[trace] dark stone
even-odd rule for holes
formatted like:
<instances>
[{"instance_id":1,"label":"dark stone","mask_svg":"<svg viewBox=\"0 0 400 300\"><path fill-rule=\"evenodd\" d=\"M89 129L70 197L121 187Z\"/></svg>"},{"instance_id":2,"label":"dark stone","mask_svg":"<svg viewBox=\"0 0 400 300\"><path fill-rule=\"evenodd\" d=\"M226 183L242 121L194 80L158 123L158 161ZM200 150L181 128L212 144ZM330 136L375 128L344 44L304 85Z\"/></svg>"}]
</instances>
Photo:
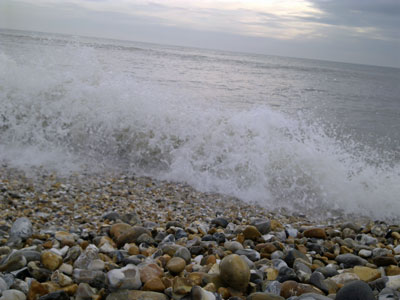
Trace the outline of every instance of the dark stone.
<instances>
[{"instance_id":1,"label":"dark stone","mask_svg":"<svg viewBox=\"0 0 400 300\"><path fill-rule=\"evenodd\" d=\"M117 212L111 212L109 213L105 213L107 214L103 215L103 219L111 221L116 221L122 218L121 217Z\"/></svg>"},{"instance_id":2,"label":"dark stone","mask_svg":"<svg viewBox=\"0 0 400 300\"><path fill-rule=\"evenodd\" d=\"M179 228L175 233L175 237L177 240L188 236L188 234L183 229Z\"/></svg>"},{"instance_id":3,"label":"dark stone","mask_svg":"<svg viewBox=\"0 0 400 300\"><path fill-rule=\"evenodd\" d=\"M306 255L299 251L295 249L294 249L289 250L289 251L284 259L284 260L287 264L289 267L293 267L294 262L298 257L306 262L310 263L309 259Z\"/></svg>"},{"instance_id":4,"label":"dark stone","mask_svg":"<svg viewBox=\"0 0 400 300\"><path fill-rule=\"evenodd\" d=\"M323 274L319 272L313 272L311 275L309 282L327 294L329 293L329 289L324 282L325 278Z\"/></svg>"},{"instance_id":5,"label":"dark stone","mask_svg":"<svg viewBox=\"0 0 400 300\"><path fill-rule=\"evenodd\" d=\"M219 243L224 243L226 239L224 233L222 233L216 232L218 233L214 233L213 236L214 240L218 243L221 244Z\"/></svg>"},{"instance_id":6,"label":"dark stone","mask_svg":"<svg viewBox=\"0 0 400 300\"><path fill-rule=\"evenodd\" d=\"M325 278L333 277L334 276L339 274L337 270L333 267L326 266L324 267L320 267L315 270L317 272L319 272L323 274Z\"/></svg>"},{"instance_id":7,"label":"dark stone","mask_svg":"<svg viewBox=\"0 0 400 300\"><path fill-rule=\"evenodd\" d=\"M294 270L288 267L283 267L279 269L278 278L277 276L276 280L282 283L283 282L290 280L298 281L298 278Z\"/></svg>"},{"instance_id":8,"label":"dark stone","mask_svg":"<svg viewBox=\"0 0 400 300\"><path fill-rule=\"evenodd\" d=\"M348 283L344 287L340 289L336 296L335 300L375 300L374 294L368 284L362 281L359 280Z\"/></svg>"},{"instance_id":9,"label":"dark stone","mask_svg":"<svg viewBox=\"0 0 400 300\"><path fill-rule=\"evenodd\" d=\"M189 248L190 253L193 255L198 255L202 253L204 249L204 247L200 246L193 246Z\"/></svg>"},{"instance_id":10,"label":"dark stone","mask_svg":"<svg viewBox=\"0 0 400 300\"><path fill-rule=\"evenodd\" d=\"M360 257L353 254L348 253L346 254L338 255L335 260L339 263L343 264L344 266L344 268L349 268L353 267L357 265L366 265L367 261L364 259L363 259Z\"/></svg>"},{"instance_id":11,"label":"dark stone","mask_svg":"<svg viewBox=\"0 0 400 300\"><path fill-rule=\"evenodd\" d=\"M167 233L165 232L158 232L155 237L156 238L154 238L157 243L158 243L162 242L167 235Z\"/></svg>"},{"instance_id":12,"label":"dark stone","mask_svg":"<svg viewBox=\"0 0 400 300\"><path fill-rule=\"evenodd\" d=\"M70 298L66 292L64 291L56 291L58 292L53 292L46 295L40 297L39 300L69 300Z\"/></svg>"},{"instance_id":13,"label":"dark stone","mask_svg":"<svg viewBox=\"0 0 400 300\"><path fill-rule=\"evenodd\" d=\"M202 237L202 241L214 241L214 237L212 235L208 234L207 234Z\"/></svg>"},{"instance_id":14,"label":"dark stone","mask_svg":"<svg viewBox=\"0 0 400 300\"><path fill-rule=\"evenodd\" d=\"M251 222L251 225L255 226L259 232L263 235L268 233L270 230L270 220L264 219L256 219Z\"/></svg>"},{"instance_id":15,"label":"dark stone","mask_svg":"<svg viewBox=\"0 0 400 300\"><path fill-rule=\"evenodd\" d=\"M373 263L378 266L382 266L397 265L397 262L395 258L390 256L379 256L374 258L373 259Z\"/></svg>"},{"instance_id":16,"label":"dark stone","mask_svg":"<svg viewBox=\"0 0 400 300\"><path fill-rule=\"evenodd\" d=\"M228 224L228 222L225 218L221 217L217 217L219 218L214 218L211 222L211 224L214 224L221 227L226 228Z\"/></svg>"}]
</instances>

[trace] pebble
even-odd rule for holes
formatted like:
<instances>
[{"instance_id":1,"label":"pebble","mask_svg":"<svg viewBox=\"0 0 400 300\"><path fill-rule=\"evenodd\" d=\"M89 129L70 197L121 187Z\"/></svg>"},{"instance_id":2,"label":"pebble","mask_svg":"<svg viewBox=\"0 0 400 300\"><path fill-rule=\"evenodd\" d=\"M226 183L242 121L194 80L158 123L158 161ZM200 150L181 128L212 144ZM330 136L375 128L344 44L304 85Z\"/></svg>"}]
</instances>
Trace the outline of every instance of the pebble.
<instances>
[{"instance_id":1,"label":"pebble","mask_svg":"<svg viewBox=\"0 0 400 300\"><path fill-rule=\"evenodd\" d=\"M369 285L362 281L354 281L352 282L347 284L342 288L339 291L336 296L335 300L375 300L375 298L373 293Z\"/></svg>"},{"instance_id":2,"label":"pebble","mask_svg":"<svg viewBox=\"0 0 400 300\"><path fill-rule=\"evenodd\" d=\"M241 291L245 290L247 288L250 278L250 270L248 265L240 256L236 254L226 256L221 262L220 265L220 276L222 281L229 286L234 289Z\"/></svg>"},{"instance_id":3,"label":"pebble","mask_svg":"<svg viewBox=\"0 0 400 300\"><path fill-rule=\"evenodd\" d=\"M8 290L6 290L2 292L2 297L0 297L0 300L24 300L26 299L26 295L22 292L18 290L12 289Z\"/></svg>"},{"instance_id":4,"label":"pebble","mask_svg":"<svg viewBox=\"0 0 400 300\"><path fill-rule=\"evenodd\" d=\"M168 262L166 266L168 270L169 271L173 274L178 274L183 271L186 265L186 264L185 260L180 257L172 257Z\"/></svg>"}]
</instances>

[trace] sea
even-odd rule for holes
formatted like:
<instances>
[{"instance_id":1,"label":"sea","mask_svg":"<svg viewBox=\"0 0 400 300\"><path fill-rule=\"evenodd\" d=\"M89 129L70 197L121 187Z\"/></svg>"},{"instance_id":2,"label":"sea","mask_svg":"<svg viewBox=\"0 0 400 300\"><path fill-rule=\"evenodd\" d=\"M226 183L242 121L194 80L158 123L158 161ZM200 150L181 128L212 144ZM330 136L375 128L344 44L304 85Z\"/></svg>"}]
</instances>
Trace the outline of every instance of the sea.
<instances>
[{"instance_id":1,"label":"sea","mask_svg":"<svg viewBox=\"0 0 400 300\"><path fill-rule=\"evenodd\" d=\"M283 209L324 218L336 213L363 215L377 220L400 219L400 69L396 68L224 51L201 49L98 38L20 31L0 30L0 163L22 169L40 168L61 174L113 172L188 184L201 191L230 195L251 203L256 203L268 209Z\"/></svg>"}]
</instances>

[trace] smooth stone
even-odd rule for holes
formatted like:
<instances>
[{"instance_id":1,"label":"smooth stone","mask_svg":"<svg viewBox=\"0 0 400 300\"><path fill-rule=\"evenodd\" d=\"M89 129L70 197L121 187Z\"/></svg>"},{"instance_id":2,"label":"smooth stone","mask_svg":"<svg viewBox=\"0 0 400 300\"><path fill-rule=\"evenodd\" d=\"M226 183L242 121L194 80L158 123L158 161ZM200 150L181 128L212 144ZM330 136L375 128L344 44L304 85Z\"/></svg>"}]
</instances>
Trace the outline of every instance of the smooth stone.
<instances>
[{"instance_id":1,"label":"smooth stone","mask_svg":"<svg viewBox=\"0 0 400 300\"><path fill-rule=\"evenodd\" d=\"M391 288L395 290L399 289L400 287L400 275L395 275L397 276L390 276L384 277L387 279L386 283L386 287Z\"/></svg>"},{"instance_id":2,"label":"smooth stone","mask_svg":"<svg viewBox=\"0 0 400 300\"><path fill-rule=\"evenodd\" d=\"M25 294L27 294L29 290L29 288L28 283L20 279L16 278L15 279L13 283L10 288L11 289L19 290Z\"/></svg>"},{"instance_id":3,"label":"smooth stone","mask_svg":"<svg viewBox=\"0 0 400 300\"><path fill-rule=\"evenodd\" d=\"M374 248L372 251L372 256L374 257L383 256L387 256L392 254L392 251L388 249L382 248Z\"/></svg>"},{"instance_id":4,"label":"smooth stone","mask_svg":"<svg viewBox=\"0 0 400 300\"><path fill-rule=\"evenodd\" d=\"M296 261L293 266L293 268L299 280L304 283L309 281L310 277L312 273L311 269L305 264L299 261Z\"/></svg>"},{"instance_id":5,"label":"smooth stone","mask_svg":"<svg viewBox=\"0 0 400 300\"><path fill-rule=\"evenodd\" d=\"M73 273L73 266L69 264L63 263L59 268L58 270L63 273L67 275L72 275Z\"/></svg>"},{"instance_id":6,"label":"smooth stone","mask_svg":"<svg viewBox=\"0 0 400 300\"><path fill-rule=\"evenodd\" d=\"M25 300L26 298L26 297L24 293L18 290L12 289L8 290L6 290L2 292L2 297L0 297L0 300Z\"/></svg>"},{"instance_id":7,"label":"smooth stone","mask_svg":"<svg viewBox=\"0 0 400 300\"><path fill-rule=\"evenodd\" d=\"M139 289L142 284L140 277L140 272L138 267L134 265L130 264L120 269L116 269L112 270L107 273L107 281L110 287L114 289Z\"/></svg>"},{"instance_id":8,"label":"smooth stone","mask_svg":"<svg viewBox=\"0 0 400 300\"><path fill-rule=\"evenodd\" d=\"M288 267L287 263L281 259L273 259L272 261L273 267L279 271L280 269L284 267Z\"/></svg>"},{"instance_id":9,"label":"smooth stone","mask_svg":"<svg viewBox=\"0 0 400 300\"><path fill-rule=\"evenodd\" d=\"M390 256L377 256L379 257L375 257L372 259L374 264L378 266L382 266L397 265L397 262L395 258Z\"/></svg>"},{"instance_id":10,"label":"smooth stone","mask_svg":"<svg viewBox=\"0 0 400 300\"><path fill-rule=\"evenodd\" d=\"M226 241L224 244L224 248L225 248L233 253L234 253L238 250L240 250L244 249L242 244L236 241Z\"/></svg>"},{"instance_id":11,"label":"smooth stone","mask_svg":"<svg viewBox=\"0 0 400 300\"><path fill-rule=\"evenodd\" d=\"M162 293L153 292L147 291L139 291L133 290L131 291L125 290L121 291L119 291L112 293L107 296L106 300L168 300L169 298L168 296Z\"/></svg>"},{"instance_id":12,"label":"smooth stone","mask_svg":"<svg viewBox=\"0 0 400 300\"><path fill-rule=\"evenodd\" d=\"M361 280L365 282L369 282L377 279L381 277L381 273L379 270L363 266L355 266L353 269L353 271L360 279Z\"/></svg>"},{"instance_id":13,"label":"smooth stone","mask_svg":"<svg viewBox=\"0 0 400 300\"><path fill-rule=\"evenodd\" d=\"M119 213L115 212L108 212L110 213L106 213L101 217L105 220L114 221L120 220L121 219L121 215L120 217Z\"/></svg>"},{"instance_id":14,"label":"smooth stone","mask_svg":"<svg viewBox=\"0 0 400 300\"><path fill-rule=\"evenodd\" d=\"M366 265L367 263L368 262L364 259L360 257L353 254L348 253L346 254L342 254L337 256L335 259L339 264L343 264L345 268L349 268L353 267L357 265Z\"/></svg>"},{"instance_id":15,"label":"smooth stone","mask_svg":"<svg viewBox=\"0 0 400 300\"><path fill-rule=\"evenodd\" d=\"M274 251L271 255L271 260L274 259L282 259L286 256L285 255L282 251L278 250L276 251Z\"/></svg>"},{"instance_id":16,"label":"smooth stone","mask_svg":"<svg viewBox=\"0 0 400 300\"><path fill-rule=\"evenodd\" d=\"M358 280L359 281L354 281L347 284L339 290L336 296L335 300L375 300L374 294L368 284L362 281Z\"/></svg>"},{"instance_id":17,"label":"smooth stone","mask_svg":"<svg viewBox=\"0 0 400 300\"><path fill-rule=\"evenodd\" d=\"M66 245L72 247L75 243L75 238L73 234L63 231L59 231L55 233L55 239L59 241L62 245Z\"/></svg>"},{"instance_id":18,"label":"smooth stone","mask_svg":"<svg viewBox=\"0 0 400 300\"><path fill-rule=\"evenodd\" d=\"M51 281L55 282L56 283L62 287L64 287L73 284L73 280L69 277L58 270L54 272L53 272L51 276Z\"/></svg>"},{"instance_id":19,"label":"smooth stone","mask_svg":"<svg viewBox=\"0 0 400 300\"><path fill-rule=\"evenodd\" d=\"M315 286L321 290L326 294L330 293L329 292L329 287L324 283L325 278L323 274L319 272L313 272L309 280L309 283Z\"/></svg>"},{"instance_id":20,"label":"smooth stone","mask_svg":"<svg viewBox=\"0 0 400 300\"><path fill-rule=\"evenodd\" d=\"M97 290L96 289L91 287L89 284L85 283L80 283L76 292L76 296L75 294L76 300L89 300L93 299L97 292Z\"/></svg>"},{"instance_id":21,"label":"smooth stone","mask_svg":"<svg viewBox=\"0 0 400 300\"><path fill-rule=\"evenodd\" d=\"M386 274L388 276L400 275L400 267L392 265L389 266L385 268Z\"/></svg>"},{"instance_id":22,"label":"smooth stone","mask_svg":"<svg viewBox=\"0 0 400 300\"><path fill-rule=\"evenodd\" d=\"M170 259L167 264L166 267L172 274L178 274L183 271L186 266L186 264L185 260L180 257L174 257Z\"/></svg>"},{"instance_id":23,"label":"smooth stone","mask_svg":"<svg viewBox=\"0 0 400 300\"><path fill-rule=\"evenodd\" d=\"M195 286L191 289L190 296L190 300L215 300L216 298L214 294L204 289L199 286Z\"/></svg>"},{"instance_id":24,"label":"smooth stone","mask_svg":"<svg viewBox=\"0 0 400 300\"><path fill-rule=\"evenodd\" d=\"M356 240L361 244L366 245L373 245L378 243L377 239L369 235L365 234L361 234L356 236Z\"/></svg>"},{"instance_id":25,"label":"smooth stone","mask_svg":"<svg viewBox=\"0 0 400 300\"><path fill-rule=\"evenodd\" d=\"M297 300L332 300L332 298L323 295L312 293L305 293L298 297Z\"/></svg>"},{"instance_id":26,"label":"smooth stone","mask_svg":"<svg viewBox=\"0 0 400 300\"><path fill-rule=\"evenodd\" d=\"M7 290L9 287L5 280L1 277L0 278L0 293L1 295L2 291Z\"/></svg>"},{"instance_id":27,"label":"smooth stone","mask_svg":"<svg viewBox=\"0 0 400 300\"><path fill-rule=\"evenodd\" d=\"M268 234L271 228L271 224L270 220L266 219L256 219L251 222L251 225L255 226L259 232L263 235Z\"/></svg>"},{"instance_id":28,"label":"smooth stone","mask_svg":"<svg viewBox=\"0 0 400 300\"><path fill-rule=\"evenodd\" d=\"M64 291L56 291L40 297L39 300L69 300L70 298L68 294Z\"/></svg>"},{"instance_id":29,"label":"smooth stone","mask_svg":"<svg viewBox=\"0 0 400 300\"><path fill-rule=\"evenodd\" d=\"M244 229L243 234L245 239L256 240L260 237L261 237L261 234L255 226L248 226Z\"/></svg>"},{"instance_id":30,"label":"smooth stone","mask_svg":"<svg viewBox=\"0 0 400 300\"><path fill-rule=\"evenodd\" d=\"M382 237L386 235L388 227L386 224L375 224L371 229L371 233L376 236L378 237Z\"/></svg>"},{"instance_id":31,"label":"smooth stone","mask_svg":"<svg viewBox=\"0 0 400 300\"><path fill-rule=\"evenodd\" d=\"M103 272L99 271L94 271L82 269L74 269L73 274L74 283L75 282L79 284L80 283L87 283L94 287L101 287L104 285L105 281L105 275Z\"/></svg>"},{"instance_id":32,"label":"smooth stone","mask_svg":"<svg viewBox=\"0 0 400 300\"><path fill-rule=\"evenodd\" d=\"M146 282L142 288L142 290L146 291L163 292L165 289L166 288L161 278L157 277L154 277L152 278Z\"/></svg>"},{"instance_id":33,"label":"smooth stone","mask_svg":"<svg viewBox=\"0 0 400 300\"><path fill-rule=\"evenodd\" d=\"M173 278L172 289L173 294L176 294L182 296L190 293L191 290L193 286L193 284L188 278L178 277Z\"/></svg>"},{"instance_id":34,"label":"smooth stone","mask_svg":"<svg viewBox=\"0 0 400 300\"><path fill-rule=\"evenodd\" d=\"M325 230L322 228L308 228L310 229L306 229L303 233L304 236L310 238L325 239L327 238Z\"/></svg>"},{"instance_id":35,"label":"smooth stone","mask_svg":"<svg viewBox=\"0 0 400 300\"><path fill-rule=\"evenodd\" d=\"M42 268L38 266L38 262L33 262L33 261L28 263L28 269L30 276L34 278L39 281L47 281L51 274L51 271L45 268Z\"/></svg>"},{"instance_id":36,"label":"smooth stone","mask_svg":"<svg viewBox=\"0 0 400 300\"><path fill-rule=\"evenodd\" d=\"M295 281L287 281L281 284L281 291L280 295L285 298L288 298L292 296L299 296L306 293L312 293L324 295L324 293L320 290L312 285L299 283Z\"/></svg>"},{"instance_id":37,"label":"smooth stone","mask_svg":"<svg viewBox=\"0 0 400 300\"><path fill-rule=\"evenodd\" d=\"M147 228L140 226L134 226L124 232L114 240L119 248L127 243L136 243L138 238L143 234L145 233L149 236L151 237L151 233Z\"/></svg>"},{"instance_id":38,"label":"smooth stone","mask_svg":"<svg viewBox=\"0 0 400 300\"><path fill-rule=\"evenodd\" d=\"M139 265L140 273L140 277L142 282L145 283L149 280L155 277L160 278L164 275L164 273L163 269L158 266L158 265L154 263L149 263L151 264Z\"/></svg>"},{"instance_id":39,"label":"smooth stone","mask_svg":"<svg viewBox=\"0 0 400 300\"><path fill-rule=\"evenodd\" d=\"M346 284L353 281L357 281L361 279L357 275L353 273L348 272L346 273L342 273L332 277L330 279L338 285L341 284Z\"/></svg>"},{"instance_id":40,"label":"smooth stone","mask_svg":"<svg viewBox=\"0 0 400 300\"><path fill-rule=\"evenodd\" d=\"M244 291L247 287L249 283L250 277L250 269L248 265L240 256L235 254L231 254L223 258L220 264L220 277L223 282L234 289L241 291Z\"/></svg>"},{"instance_id":41,"label":"smooth stone","mask_svg":"<svg viewBox=\"0 0 400 300\"><path fill-rule=\"evenodd\" d=\"M18 270L24 267L27 263L27 261L25 257L21 254L17 255L15 255L13 256L3 264L1 265L0 266L0 272L10 272Z\"/></svg>"},{"instance_id":42,"label":"smooth stone","mask_svg":"<svg viewBox=\"0 0 400 300\"><path fill-rule=\"evenodd\" d=\"M81 269L87 269L91 261L92 261L99 258L99 254L98 256L99 251L97 247L93 245L89 245L85 250L85 251L81 253L74 263L74 268ZM72 249L71 247L70 251Z\"/></svg>"},{"instance_id":43,"label":"smooth stone","mask_svg":"<svg viewBox=\"0 0 400 300\"><path fill-rule=\"evenodd\" d=\"M214 224L221 227L226 228L229 222L224 218L223 217L219 217L217 218L213 218L215 219L211 220L211 224Z\"/></svg>"},{"instance_id":44,"label":"smooth stone","mask_svg":"<svg viewBox=\"0 0 400 300\"><path fill-rule=\"evenodd\" d=\"M397 291L389 288L384 288L379 294L378 300L389 300L400 299L400 292Z\"/></svg>"},{"instance_id":45,"label":"smooth stone","mask_svg":"<svg viewBox=\"0 0 400 300\"><path fill-rule=\"evenodd\" d=\"M326 266L317 268L315 271L319 272L323 274L325 278L327 278L335 276L339 274L336 268L332 266L328 265Z\"/></svg>"},{"instance_id":46,"label":"smooth stone","mask_svg":"<svg viewBox=\"0 0 400 300\"><path fill-rule=\"evenodd\" d=\"M10 235L10 240L13 241L19 239L25 240L31 237L33 233L32 223L29 219L25 217L21 217L16 220L12 225L9 235Z\"/></svg>"},{"instance_id":47,"label":"smooth stone","mask_svg":"<svg viewBox=\"0 0 400 300\"><path fill-rule=\"evenodd\" d=\"M43 251L41 255L41 262L42 264L45 268L50 270L53 271L55 270L62 264L63 260L62 256L58 255L51 251Z\"/></svg>"},{"instance_id":48,"label":"smooth stone","mask_svg":"<svg viewBox=\"0 0 400 300\"><path fill-rule=\"evenodd\" d=\"M255 250L251 249L240 249L236 251L235 254L240 255L244 255L252 261L256 261L260 259L261 258L260 253Z\"/></svg>"},{"instance_id":49,"label":"smooth stone","mask_svg":"<svg viewBox=\"0 0 400 300\"><path fill-rule=\"evenodd\" d=\"M191 260L191 254L189 250L185 247L181 247L175 252L174 257L179 257L185 260L186 264L189 264Z\"/></svg>"},{"instance_id":50,"label":"smooth stone","mask_svg":"<svg viewBox=\"0 0 400 300\"><path fill-rule=\"evenodd\" d=\"M80 247L78 245L71 247L68 251L66 257L64 259L65 262L69 262L71 263L75 262L77 258L81 255L82 252Z\"/></svg>"},{"instance_id":51,"label":"smooth stone","mask_svg":"<svg viewBox=\"0 0 400 300\"><path fill-rule=\"evenodd\" d=\"M298 250L294 249L292 249L288 251L288 252L284 259L284 260L288 265L289 267L293 267L295 260L299 258L303 260L307 263L310 263L310 261L308 257L304 254Z\"/></svg>"},{"instance_id":52,"label":"smooth stone","mask_svg":"<svg viewBox=\"0 0 400 300\"><path fill-rule=\"evenodd\" d=\"M280 282L282 282L280 283L290 280L298 281L298 278L294 270L288 267L283 267L279 269L278 277L275 279Z\"/></svg>"},{"instance_id":53,"label":"smooth stone","mask_svg":"<svg viewBox=\"0 0 400 300\"><path fill-rule=\"evenodd\" d=\"M268 283L263 291L263 292L276 295L280 295L281 289L281 283L278 281L272 281Z\"/></svg>"},{"instance_id":54,"label":"smooth stone","mask_svg":"<svg viewBox=\"0 0 400 300\"><path fill-rule=\"evenodd\" d=\"M284 300L284 298L280 296L273 294L264 293L260 292L256 292L249 295L246 299L247 300Z\"/></svg>"},{"instance_id":55,"label":"smooth stone","mask_svg":"<svg viewBox=\"0 0 400 300\"><path fill-rule=\"evenodd\" d=\"M124 223L117 223L112 225L109 232L112 239L114 240L118 239L121 235L127 231L132 228L132 226L128 224Z\"/></svg>"},{"instance_id":56,"label":"smooth stone","mask_svg":"<svg viewBox=\"0 0 400 300\"><path fill-rule=\"evenodd\" d=\"M372 251L364 249L361 249L358 253L359 256L363 258L368 258L372 256Z\"/></svg>"}]
</instances>

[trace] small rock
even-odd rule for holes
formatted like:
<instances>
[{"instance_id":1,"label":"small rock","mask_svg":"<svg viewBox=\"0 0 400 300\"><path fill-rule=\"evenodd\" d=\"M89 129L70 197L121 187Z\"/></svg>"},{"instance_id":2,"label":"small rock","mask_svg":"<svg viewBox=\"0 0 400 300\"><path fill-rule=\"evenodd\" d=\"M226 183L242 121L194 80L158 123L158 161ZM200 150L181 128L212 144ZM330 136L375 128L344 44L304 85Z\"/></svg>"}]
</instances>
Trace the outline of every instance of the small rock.
<instances>
[{"instance_id":1,"label":"small rock","mask_svg":"<svg viewBox=\"0 0 400 300\"><path fill-rule=\"evenodd\" d=\"M56 270L62 263L63 262L63 258L59 255L58 255L51 251L43 251L41 255L41 262L44 267L52 271Z\"/></svg>"},{"instance_id":2,"label":"small rock","mask_svg":"<svg viewBox=\"0 0 400 300\"><path fill-rule=\"evenodd\" d=\"M0 300L25 300L26 298L25 294L23 292L13 289L9 289L11 290L7 290L3 291L2 296L1 298L0 296Z\"/></svg>"},{"instance_id":3,"label":"small rock","mask_svg":"<svg viewBox=\"0 0 400 300\"><path fill-rule=\"evenodd\" d=\"M111 288L116 289L139 289L141 286L140 273L138 267L134 265L130 264L120 269L116 269L112 270L107 273L107 280Z\"/></svg>"},{"instance_id":4,"label":"small rock","mask_svg":"<svg viewBox=\"0 0 400 300\"><path fill-rule=\"evenodd\" d=\"M183 271L186 266L186 264L185 260L179 257L174 257L170 259L167 264L166 267L172 274L178 274Z\"/></svg>"},{"instance_id":5,"label":"small rock","mask_svg":"<svg viewBox=\"0 0 400 300\"><path fill-rule=\"evenodd\" d=\"M245 239L256 240L260 237L261 237L261 234L255 226L247 226L243 232Z\"/></svg>"},{"instance_id":6,"label":"small rock","mask_svg":"<svg viewBox=\"0 0 400 300\"><path fill-rule=\"evenodd\" d=\"M363 281L368 282L375 280L381 277L381 272L378 270L363 266L357 266L353 268L353 272Z\"/></svg>"},{"instance_id":7,"label":"small rock","mask_svg":"<svg viewBox=\"0 0 400 300\"><path fill-rule=\"evenodd\" d=\"M27 218L25 217L21 217L16 220L13 224L10 230L10 241L14 241L20 239L25 240L31 237L33 232L32 225L31 221Z\"/></svg>"},{"instance_id":8,"label":"small rock","mask_svg":"<svg viewBox=\"0 0 400 300\"><path fill-rule=\"evenodd\" d=\"M348 253L346 254L338 255L335 260L339 263L343 264L345 268L348 268L353 267L357 265L366 265L367 263L368 262L364 259L363 259L360 257L353 254Z\"/></svg>"},{"instance_id":9,"label":"small rock","mask_svg":"<svg viewBox=\"0 0 400 300\"><path fill-rule=\"evenodd\" d=\"M310 238L326 239L326 233L324 229L322 228L309 228L311 229L306 229L303 233L304 236Z\"/></svg>"}]
</instances>

